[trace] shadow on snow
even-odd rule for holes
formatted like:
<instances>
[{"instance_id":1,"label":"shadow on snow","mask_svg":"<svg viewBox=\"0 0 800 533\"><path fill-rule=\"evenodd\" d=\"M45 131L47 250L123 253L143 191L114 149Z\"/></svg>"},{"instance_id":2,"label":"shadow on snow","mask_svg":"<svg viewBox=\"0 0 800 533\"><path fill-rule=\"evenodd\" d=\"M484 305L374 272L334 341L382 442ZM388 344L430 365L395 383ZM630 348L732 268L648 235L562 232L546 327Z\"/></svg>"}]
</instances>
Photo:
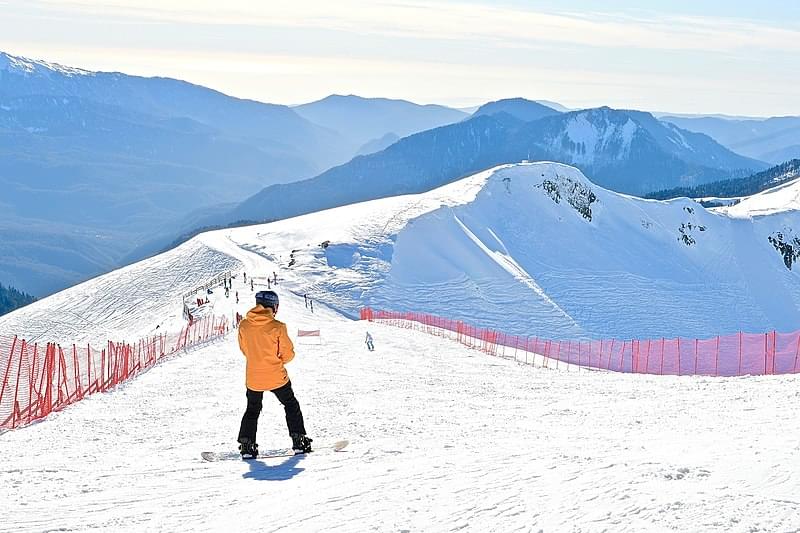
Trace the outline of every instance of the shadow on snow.
<instances>
[{"instance_id":1,"label":"shadow on snow","mask_svg":"<svg viewBox=\"0 0 800 533\"><path fill-rule=\"evenodd\" d=\"M289 458L283 462L277 465L267 465L264 461L256 460L247 460L250 471L241 476L245 479L250 479L272 481L281 481L290 479L304 471L306 469L298 467L298 463L306 456L303 453Z\"/></svg>"}]
</instances>

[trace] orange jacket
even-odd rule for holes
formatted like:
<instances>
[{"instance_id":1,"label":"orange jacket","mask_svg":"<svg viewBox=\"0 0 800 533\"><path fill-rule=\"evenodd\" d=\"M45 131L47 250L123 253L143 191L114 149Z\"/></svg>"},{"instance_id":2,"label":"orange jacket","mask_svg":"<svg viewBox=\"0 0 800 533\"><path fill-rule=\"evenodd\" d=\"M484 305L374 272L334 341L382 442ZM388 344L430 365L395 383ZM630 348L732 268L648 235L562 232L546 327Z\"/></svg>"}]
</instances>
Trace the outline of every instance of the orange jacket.
<instances>
[{"instance_id":1,"label":"orange jacket","mask_svg":"<svg viewBox=\"0 0 800 533\"><path fill-rule=\"evenodd\" d=\"M257 304L240 323L238 337L240 349L247 359L246 376L246 385L250 390L259 391L267 391L276 389L286 384L290 380L283 364L290 362L295 356L293 345L288 335L286 325L275 319L272 309Z\"/></svg>"}]
</instances>

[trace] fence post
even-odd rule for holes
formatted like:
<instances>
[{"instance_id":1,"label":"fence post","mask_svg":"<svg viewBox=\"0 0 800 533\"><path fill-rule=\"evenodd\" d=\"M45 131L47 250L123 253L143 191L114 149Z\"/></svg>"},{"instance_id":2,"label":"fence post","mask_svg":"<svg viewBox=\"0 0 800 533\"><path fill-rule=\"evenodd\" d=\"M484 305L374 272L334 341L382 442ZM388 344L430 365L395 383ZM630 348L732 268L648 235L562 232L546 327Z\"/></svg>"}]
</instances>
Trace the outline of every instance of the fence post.
<instances>
[{"instance_id":1,"label":"fence post","mask_svg":"<svg viewBox=\"0 0 800 533\"><path fill-rule=\"evenodd\" d=\"M558 369L560 360L561 345L561 341L558 341L558 348L556 362L556 369Z\"/></svg>"},{"instance_id":2,"label":"fence post","mask_svg":"<svg viewBox=\"0 0 800 533\"><path fill-rule=\"evenodd\" d=\"M798 333L798 340L796 353L795 362L793 370L794 373L797 373L798 363L799 358L800 360L800 333Z\"/></svg>"},{"instance_id":3,"label":"fence post","mask_svg":"<svg viewBox=\"0 0 800 533\"><path fill-rule=\"evenodd\" d=\"M607 370L610 370L610 366L612 361L613 354L613 350L615 343L615 339L612 338L607 365Z\"/></svg>"},{"instance_id":4,"label":"fence post","mask_svg":"<svg viewBox=\"0 0 800 533\"><path fill-rule=\"evenodd\" d=\"M741 376L742 356L742 333L740 330L739 335L739 361L738 376Z\"/></svg>"},{"instance_id":5,"label":"fence post","mask_svg":"<svg viewBox=\"0 0 800 533\"><path fill-rule=\"evenodd\" d=\"M774 376L775 372L775 365L777 357L777 346L776 344L777 340L776 336L776 332L777 331L773 330L773 334L772 357L772 372L771 372Z\"/></svg>"},{"instance_id":6,"label":"fence post","mask_svg":"<svg viewBox=\"0 0 800 533\"><path fill-rule=\"evenodd\" d=\"M8 384L8 378L13 359L13 354L14 354L17 341L17 336L15 335L12 341L12 345L9 354L8 361L2 384L0 388L0 401L3 397L5 392L6 387ZM17 380L20 378L17 376Z\"/></svg>"}]
</instances>

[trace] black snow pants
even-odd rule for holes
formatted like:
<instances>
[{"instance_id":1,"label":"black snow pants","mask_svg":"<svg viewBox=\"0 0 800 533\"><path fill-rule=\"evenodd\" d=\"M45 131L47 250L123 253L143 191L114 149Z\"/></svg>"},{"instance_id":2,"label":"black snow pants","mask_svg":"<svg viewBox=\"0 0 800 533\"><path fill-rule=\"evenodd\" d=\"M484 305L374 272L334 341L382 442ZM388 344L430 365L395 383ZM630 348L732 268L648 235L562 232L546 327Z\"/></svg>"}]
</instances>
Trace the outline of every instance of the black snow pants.
<instances>
[{"instance_id":1,"label":"black snow pants","mask_svg":"<svg viewBox=\"0 0 800 533\"><path fill-rule=\"evenodd\" d=\"M285 411L287 427L290 434L295 433L306 435L303 417L299 403L295 397L291 385L290 381L284 385L271 391L278 399L284 407ZM246 393L247 399L247 408L242 419L239 434L239 442L243 438L247 438L256 443L256 438L258 419L262 409L263 391L253 391L248 388Z\"/></svg>"}]
</instances>

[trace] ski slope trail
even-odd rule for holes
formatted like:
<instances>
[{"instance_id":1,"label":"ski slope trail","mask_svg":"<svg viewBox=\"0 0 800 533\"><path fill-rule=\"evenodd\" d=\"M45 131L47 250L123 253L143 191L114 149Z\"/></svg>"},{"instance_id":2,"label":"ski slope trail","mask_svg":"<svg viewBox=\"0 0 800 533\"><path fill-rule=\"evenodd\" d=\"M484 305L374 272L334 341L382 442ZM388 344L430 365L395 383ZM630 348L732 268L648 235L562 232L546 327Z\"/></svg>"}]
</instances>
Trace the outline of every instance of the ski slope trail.
<instances>
[{"instance_id":1,"label":"ski slope trail","mask_svg":"<svg viewBox=\"0 0 800 533\"><path fill-rule=\"evenodd\" d=\"M270 224L205 233L171 251L89 281L0 318L0 334L16 333L32 340L103 342L107 338L129 339L181 325L181 294L230 269L235 275L229 296L216 287L199 313L244 314L274 272L281 301L278 318L287 323L299 353L288 369L311 436L318 444L349 439L346 453L246 462L203 463L202 450L233 450L245 403L244 364L234 332L213 343L174 355L109 393L92 395L36 424L0 435L0 531L84 530L431 531L790 531L800 529L800 475L796 466L800 450L798 375L739 378L664 377L536 368L467 349L447 339L350 319L363 304L430 312L534 333L534 327L550 333L694 331L712 335L711 328L796 324L797 272L786 269L765 237L796 222L797 212L787 210L756 218L697 210L691 201L649 202L593 189L600 199L589 222L572 204L543 195L594 187L575 170L559 164L503 166L422 195L389 198ZM268 395L259 426L259 443L264 450L289 445L281 407ZM321 331L321 344L297 338L297 329ZM697 246L682 244L678 227L690 232ZM365 331L374 335L376 352L365 350ZM763 295L781 289L781 298L766 300Z\"/></svg>"},{"instance_id":2,"label":"ski slope trail","mask_svg":"<svg viewBox=\"0 0 800 533\"><path fill-rule=\"evenodd\" d=\"M314 323L322 330L323 345L297 344L298 357L288 367L311 436L320 444L348 437L351 443L346 452L247 462L205 463L198 455L203 449L232 450L244 406L244 363L234 335L167 360L111 393L96 394L32 426L1 435L0 498L4 503L0 531L86 530L431 531L600 531L713 531L794 530L800 527L800 477L798 473L797 376L744 379L677 378L535 368L464 348L450 340L376 324L354 322L326 311L312 317L301 298L285 297L279 314L291 327L299 322ZM266 449L289 444L278 400L266 397L259 427L259 443ZM376 352L368 352L362 343L367 328L375 338Z\"/></svg>"}]
</instances>

